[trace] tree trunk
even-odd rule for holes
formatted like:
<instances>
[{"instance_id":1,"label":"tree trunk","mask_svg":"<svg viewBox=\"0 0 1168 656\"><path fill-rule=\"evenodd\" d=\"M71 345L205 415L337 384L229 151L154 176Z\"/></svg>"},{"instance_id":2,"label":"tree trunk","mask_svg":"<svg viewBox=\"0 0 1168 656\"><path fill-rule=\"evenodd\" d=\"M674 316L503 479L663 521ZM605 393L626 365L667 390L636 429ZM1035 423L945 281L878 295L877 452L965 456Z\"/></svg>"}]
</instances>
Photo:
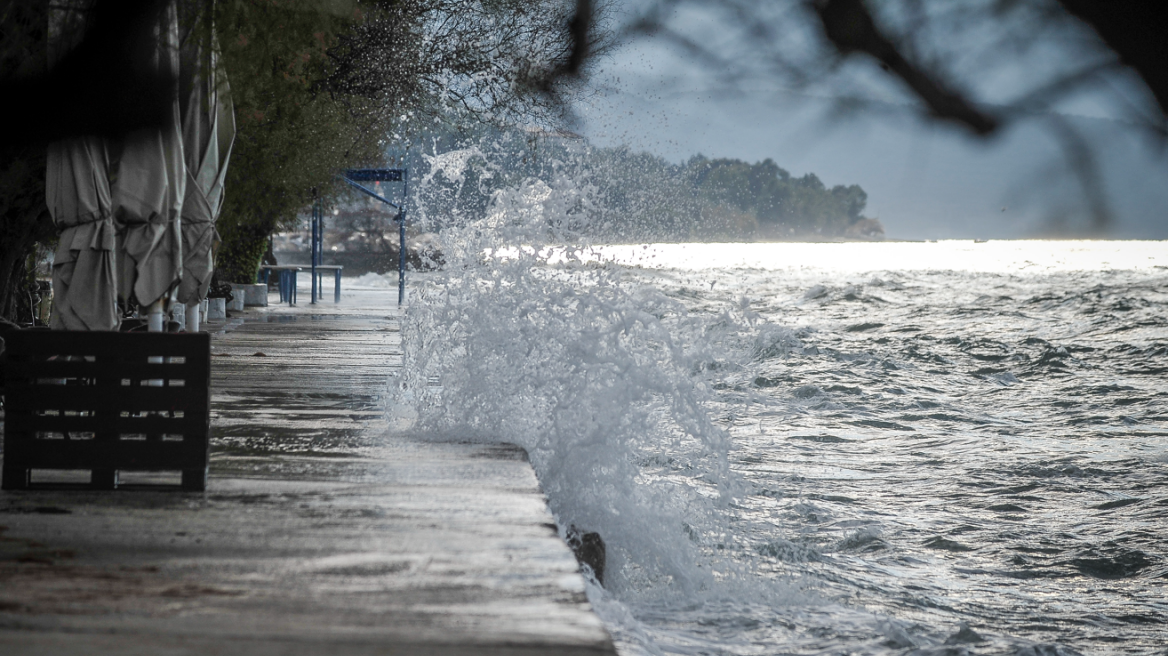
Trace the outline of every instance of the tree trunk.
<instances>
[{"instance_id":1,"label":"tree trunk","mask_svg":"<svg viewBox=\"0 0 1168 656\"><path fill-rule=\"evenodd\" d=\"M26 268L30 256L35 252L36 240L31 234L20 240L7 240L0 248L0 317L21 325L26 325L32 322L31 308L28 299L23 297L33 292L29 272Z\"/></svg>"},{"instance_id":2,"label":"tree trunk","mask_svg":"<svg viewBox=\"0 0 1168 656\"><path fill-rule=\"evenodd\" d=\"M46 154L43 147L3 148L0 152L0 316L11 321L17 321L15 300L18 290L26 290L28 283L24 278L26 261L33 253L38 242L47 244L52 241L55 230L48 215L45 197L45 176Z\"/></svg>"},{"instance_id":3,"label":"tree trunk","mask_svg":"<svg viewBox=\"0 0 1168 656\"><path fill-rule=\"evenodd\" d=\"M5 243L0 251L0 317L14 323L18 323L15 310L16 288L19 284L21 270L24 259L20 257L14 244Z\"/></svg>"}]
</instances>

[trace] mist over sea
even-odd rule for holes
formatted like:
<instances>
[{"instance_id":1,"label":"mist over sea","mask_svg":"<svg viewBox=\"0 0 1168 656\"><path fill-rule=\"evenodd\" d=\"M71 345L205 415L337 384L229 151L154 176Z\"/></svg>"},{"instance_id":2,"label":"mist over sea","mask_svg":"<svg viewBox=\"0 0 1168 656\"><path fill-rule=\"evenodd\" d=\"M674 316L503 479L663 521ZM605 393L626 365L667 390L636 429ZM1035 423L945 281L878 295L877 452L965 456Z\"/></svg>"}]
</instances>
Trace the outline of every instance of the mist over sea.
<instances>
[{"instance_id":1,"label":"mist over sea","mask_svg":"<svg viewBox=\"0 0 1168 656\"><path fill-rule=\"evenodd\" d=\"M552 208L519 195L498 200L493 230L472 227L445 235L451 263L442 272L415 275L405 326L406 369L392 384L391 414L399 430L432 438L515 442L527 449L559 524L601 533L609 554L604 586L589 584L589 597L626 654L1162 654L1168 639L1168 403L1168 242L1083 241L794 244L657 244L571 248L534 245L532 226Z\"/></svg>"}]
</instances>

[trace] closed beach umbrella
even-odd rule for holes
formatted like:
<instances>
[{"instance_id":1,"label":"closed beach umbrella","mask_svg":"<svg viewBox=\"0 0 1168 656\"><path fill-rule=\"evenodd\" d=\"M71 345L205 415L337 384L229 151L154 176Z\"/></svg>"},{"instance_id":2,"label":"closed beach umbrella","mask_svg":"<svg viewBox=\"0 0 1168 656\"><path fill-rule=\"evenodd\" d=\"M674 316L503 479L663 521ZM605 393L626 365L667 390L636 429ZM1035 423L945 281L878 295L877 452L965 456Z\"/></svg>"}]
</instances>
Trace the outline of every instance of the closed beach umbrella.
<instances>
[{"instance_id":1,"label":"closed beach umbrella","mask_svg":"<svg viewBox=\"0 0 1168 656\"><path fill-rule=\"evenodd\" d=\"M226 76L218 62L218 49L210 34L194 30L182 47L180 87L183 144L187 175L184 201L182 207L183 271L177 297L184 304L193 305L205 298L210 285L213 268L212 251L217 235L214 227L222 206L224 181L235 132L234 114Z\"/></svg>"},{"instance_id":2,"label":"closed beach umbrella","mask_svg":"<svg viewBox=\"0 0 1168 656\"><path fill-rule=\"evenodd\" d=\"M46 202L59 235L59 244L54 258L53 273L54 308L51 323L53 329L82 330L116 330L119 323L115 269L116 236L111 210L111 197L108 176L108 158L105 140L98 138L84 138L52 143L48 149L46 180Z\"/></svg>"},{"instance_id":3,"label":"closed beach umbrella","mask_svg":"<svg viewBox=\"0 0 1168 656\"><path fill-rule=\"evenodd\" d=\"M81 330L116 330L119 324L115 267L116 234L112 216L108 153L106 140L96 137L56 141L48 147L46 167L46 204L58 233L58 244L53 267L53 290L54 306L51 322L52 329ZM50 8L48 30L49 58L55 63L76 46L84 30L86 18L82 3L72 0L61 2Z\"/></svg>"},{"instance_id":4,"label":"closed beach umbrella","mask_svg":"<svg viewBox=\"0 0 1168 656\"><path fill-rule=\"evenodd\" d=\"M118 259L117 274L120 298L135 302L144 309L166 298L179 285L182 269L181 211L186 187L178 98L176 94L172 115L163 128L140 130L129 134L121 141L111 185L113 216L118 229ZM155 63L160 69L178 75L178 34L177 15L172 3L163 14Z\"/></svg>"}]
</instances>

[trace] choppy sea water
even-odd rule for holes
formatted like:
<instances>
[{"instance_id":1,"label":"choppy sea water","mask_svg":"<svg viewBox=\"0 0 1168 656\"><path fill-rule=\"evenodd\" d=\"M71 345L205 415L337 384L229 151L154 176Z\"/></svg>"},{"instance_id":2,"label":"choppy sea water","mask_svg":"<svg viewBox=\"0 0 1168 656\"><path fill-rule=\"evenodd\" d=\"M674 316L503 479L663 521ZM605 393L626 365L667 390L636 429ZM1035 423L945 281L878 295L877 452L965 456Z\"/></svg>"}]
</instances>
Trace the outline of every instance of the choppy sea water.
<instances>
[{"instance_id":1,"label":"choppy sea water","mask_svg":"<svg viewBox=\"0 0 1168 656\"><path fill-rule=\"evenodd\" d=\"M612 246L577 251L521 249L500 252L468 237L465 258L438 275L418 276L404 331L407 365L391 411L403 429L426 435L516 442L527 448L559 524L601 533L609 555L604 587L591 583L589 596L626 654L1168 654L1168 242L962 242L850 244L715 244Z\"/></svg>"}]
</instances>

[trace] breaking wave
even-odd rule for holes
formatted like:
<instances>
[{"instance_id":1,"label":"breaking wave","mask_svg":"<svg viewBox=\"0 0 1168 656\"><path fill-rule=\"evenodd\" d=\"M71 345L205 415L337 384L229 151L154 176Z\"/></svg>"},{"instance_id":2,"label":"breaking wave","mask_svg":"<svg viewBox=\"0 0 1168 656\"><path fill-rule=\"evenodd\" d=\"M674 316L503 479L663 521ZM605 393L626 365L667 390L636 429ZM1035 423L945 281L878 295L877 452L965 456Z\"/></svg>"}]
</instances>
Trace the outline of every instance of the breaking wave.
<instances>
[{"instance_id":1,"label":"breaking wave","mask_svg":"<svg viewBox=\"0 0 1168 656\"><path fill-rule=\"evenodd\" d=\"M1070 597L1074 577L1150 584L1168 574L1163 546L1139 526L1168 521L1164 402L1166 277L1153 267L1168 262L1168 248L1153 246L1141 270L1092 270L1101 255L1062 245L1045 265L1031 251L922 244L916 260L903 245L835 245L884 264L864 266L845 253L836 269L799 264L798 259L834 245L577 246L572 216L594 201L568 174L494 193L485 218L443 231L445 270L416 276L403 328L405 367L392 386L394 424L426 438L516 443L526 449L560 527L599 532L608 547L604 587L590 582L588 597L628 653L942 653L1075 654L1082 644L1107 645L1126 635L1132 653L1151 653L1168 632L1150 627L1164 617L1152 594L1098 590L1057 606L1035 600ZM1074 532L1059 522L1086 507L1096 518Z\"/></svg>"}]
</instances>

